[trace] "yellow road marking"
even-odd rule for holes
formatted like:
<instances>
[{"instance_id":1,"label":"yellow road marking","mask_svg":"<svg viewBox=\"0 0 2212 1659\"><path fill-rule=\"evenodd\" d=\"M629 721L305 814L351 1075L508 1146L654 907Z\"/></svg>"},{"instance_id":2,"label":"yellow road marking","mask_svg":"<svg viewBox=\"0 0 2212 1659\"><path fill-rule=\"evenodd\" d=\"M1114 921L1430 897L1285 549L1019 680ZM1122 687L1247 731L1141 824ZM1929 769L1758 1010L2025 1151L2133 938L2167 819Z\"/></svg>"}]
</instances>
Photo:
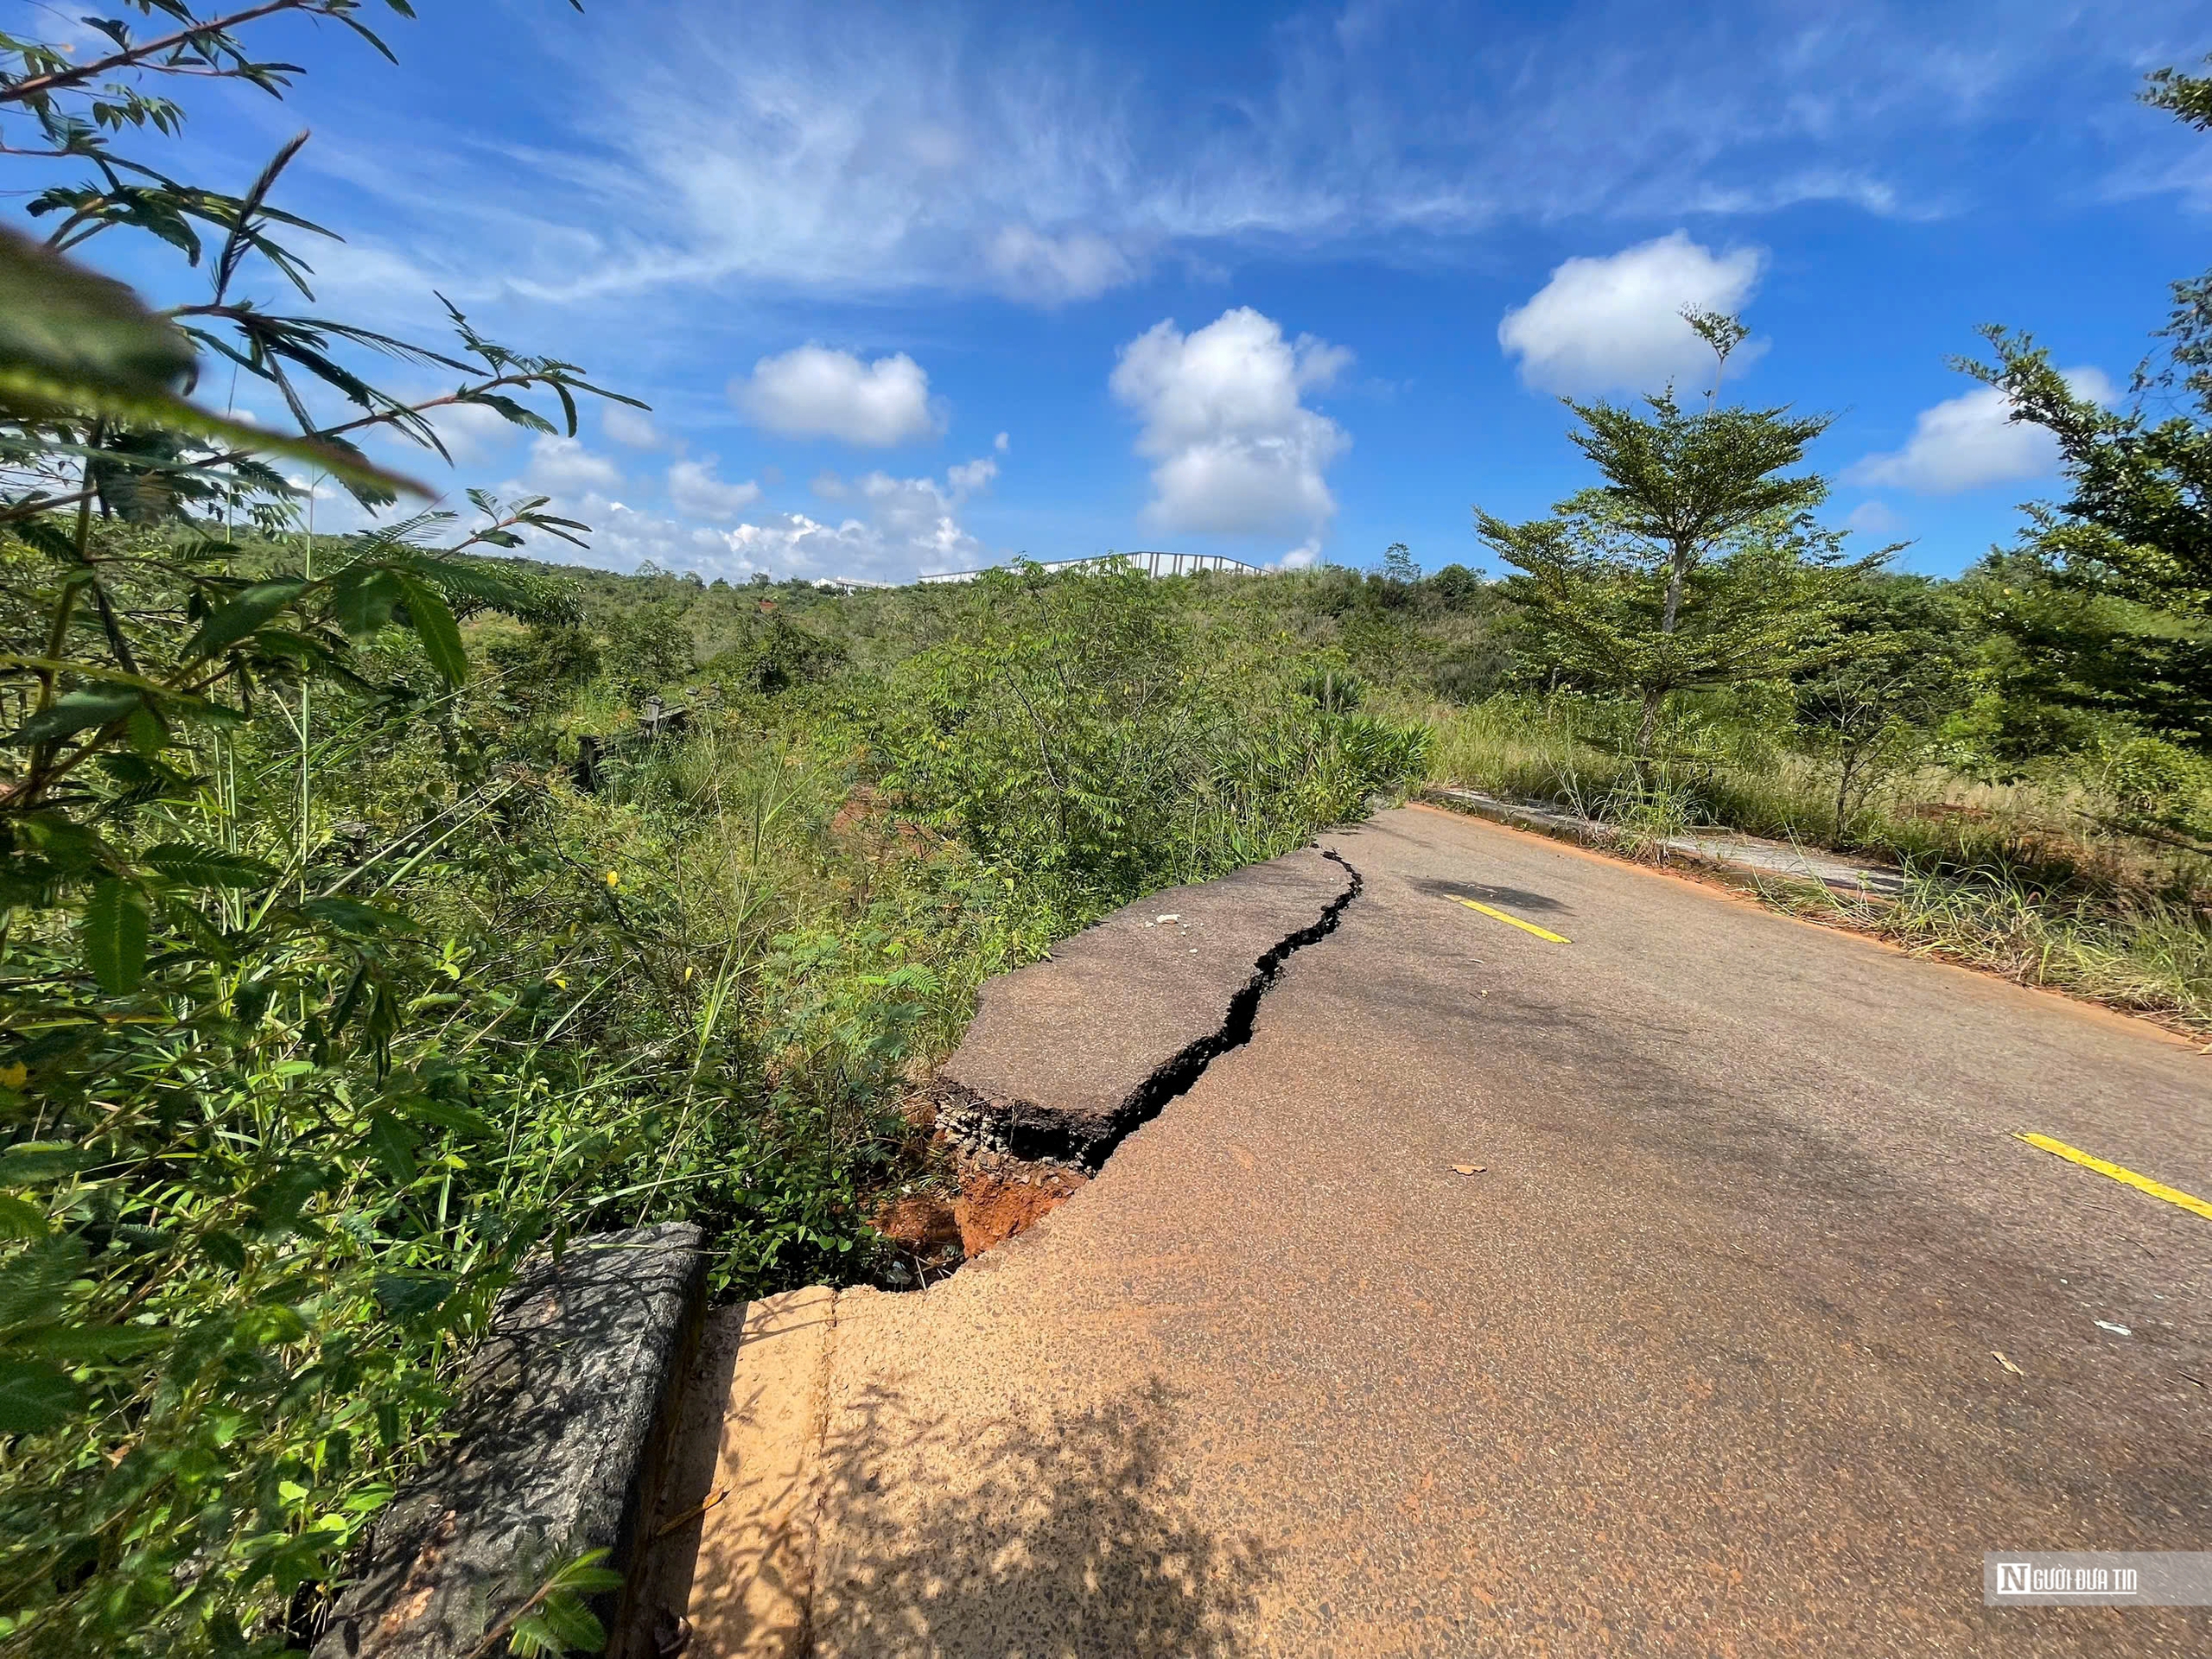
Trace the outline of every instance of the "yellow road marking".
<instances>
[{"instance_id":1,"label":"yellow road marking","mask_svg":"<svg viewBox=\"0 0 2212 1659\"><path fill-rule=\"evenodd\" d=\"M2212 1220L2212 1204L2044 1135L2032 1133L2016 1133L2016 1139L2102 1174L2109 1178Z\"/></svg>"},{"instance_id":2,"label":"yellow road marking","mask_svg":"<svg viewBox=\"0 0 2212 1659\"><path fill-rule=\"evenodd\" d=\"M1471 899L1462 898L1456 900L1467 907L1546 940L1561 944L1571 944L1570 940L1560 935L1487 906Z\"/></svg>"}]
</instances>

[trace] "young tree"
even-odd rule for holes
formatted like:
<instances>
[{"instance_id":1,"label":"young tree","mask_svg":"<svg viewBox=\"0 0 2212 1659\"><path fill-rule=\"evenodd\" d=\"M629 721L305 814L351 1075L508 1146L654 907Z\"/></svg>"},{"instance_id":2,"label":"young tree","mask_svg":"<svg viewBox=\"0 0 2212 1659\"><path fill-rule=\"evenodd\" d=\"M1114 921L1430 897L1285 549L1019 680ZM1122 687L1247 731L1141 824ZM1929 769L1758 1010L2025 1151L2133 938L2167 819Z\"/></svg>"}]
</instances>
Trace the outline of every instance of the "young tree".
<instances>
[{"instance_id":1,"label":"young tree","mask_svg":"<svg viewBox=\"0 0 2212 1659\"><path fill-rule=\"evenodd\" d=\"M2138 368L2128 406L2112 410L2075 392L2029 334L1994 327L1985 331L1996 355L1994 364L1961 361L1958 366L2002 390L2012 401L2013 419L2043 426L2057 438L2072 494L2061 506L2034 510L2023 548L2059 585L2114 595L2164 619L2082 655L2097 658L2120 650L2127 688L2088 687L2091 701L2129 702L2139 719L2204 747L2212 743L2212 271L2174 283L2163 353ZM2212 78L2188 76L2169 67L2150 75L2142 99L2201 130L2212 130Z\"/></svg>"},{"instance_id":2,"label":"young tree","mask_svg":"<svg viewBox=\"0 0 2212 1659\"><path fill-rule=\"evenodd\" d=\"M1793 678L1796 728L1809 748L1828 758L1837 769L1834 832L1840 842L1847 834L1852 813L1884 776L1911 762L1932 741L1936 722L1961 702L1966 686L1967 632L1955 600L1926 577L1869 573L1853 582L1840 600L1831 644Z\"/></svg>"},{"instance_id":3,"label":"young tree","mask_svg":"<svg viewBox=\"0 0 2212 1659\"><path fill-rule=\"evenodd\" d=\"M1818 474L1789 474L1832 417L1716 404L1720 372L1745 332L1733 319L1697 313L1685 319L1715 350L1717 376L1705 411L1685 411L1671 389L1644 400L1649 414L1602 402L1567 402L1583 426L1570 436L1606 480L1558 503L1551 518L1513 524L1476 508L1477 535L1518 573L1504 584L1528 617L1538 652L1564 678L1636 698L1642 705L1636 746L1639 765L1648 765L1661 708L1670 693L1786 673L1821 634L1847 571L1840 538L1811 518L1827 488Z\"/></svg>"}]
</instances>

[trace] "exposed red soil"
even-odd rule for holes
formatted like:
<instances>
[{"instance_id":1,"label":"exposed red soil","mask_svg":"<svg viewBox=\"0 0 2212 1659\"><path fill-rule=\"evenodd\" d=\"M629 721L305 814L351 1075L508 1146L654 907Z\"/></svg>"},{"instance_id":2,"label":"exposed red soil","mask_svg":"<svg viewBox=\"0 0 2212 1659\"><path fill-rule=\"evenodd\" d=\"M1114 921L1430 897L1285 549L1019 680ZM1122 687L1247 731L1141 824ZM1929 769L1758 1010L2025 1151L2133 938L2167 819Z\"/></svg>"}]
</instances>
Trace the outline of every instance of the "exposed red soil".
<instances>
[{"instance_id":1,"label":"exposed red soil","mask_svg":"<svg viewBox=\"0 0 2212 1659\"><path fill-rule=\"evenodd\" d=\"M895 1200L875 1218L874 1226L909 1254L928 1260L963 1243L963 1230L956 1217L956 1206L931 1195L911 1195Z\"/></svg>"},{"instance_id":2,"label":"exposed red soil","mask_svg":"<svg viewBox=\"0 0 2212 1659\"><path fill-rule=\"evenodd\" d=\"M1028 1229L1084 1185L1089 1178L1077 1173L1046 1166L1027 1166L992 1171L972 1166L964 1172L961 1196L953 1207L963 1249L970 1258Z\"/></svg>"},{"instance_id":3,"label":"exposed red soil","mask_svg":"<svg viewBox=\"0 0 2212 1659\"><path fill-rule=\"evenodd\" d=\"M911 1181L927 1189L887 1199L873 1217L873 1226L897 1246L899 1261L889 1269L893 1288L937 1282L969 1260L1027 1230L1089 1182L1089 1176L1055 1164L1029 1162L995 1152L962 1152L936 1131L939 1096L932 1080L922 1079L907 1094L903 1110L912 1137L904 1148Z\"/></svg>"}]
</instances>

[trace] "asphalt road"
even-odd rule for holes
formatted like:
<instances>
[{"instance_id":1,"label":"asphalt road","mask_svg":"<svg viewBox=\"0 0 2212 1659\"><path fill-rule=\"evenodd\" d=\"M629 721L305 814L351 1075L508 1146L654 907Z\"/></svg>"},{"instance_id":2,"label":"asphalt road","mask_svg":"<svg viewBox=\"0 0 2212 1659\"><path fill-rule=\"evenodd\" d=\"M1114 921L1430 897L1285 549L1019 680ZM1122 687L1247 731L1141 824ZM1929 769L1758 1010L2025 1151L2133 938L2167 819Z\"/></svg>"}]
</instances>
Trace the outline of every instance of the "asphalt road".
<instances>
[{"instance_id":1,"label":"asphalt road","mask_svg":"<svg viewBox=\"0 0 2212 1659\"><path fill-rule=\"evenodd\" d=\"M2022 1144L2013 1132L2035 1129L2183 1189L2212 1197L2212 1059L2144 1026L1771 914L1726 893L1440 811L1408 808L1330 842L1365 880L1336 932L1296 954L1259 1008L1253 1037L1122 1146L1096 1181L1043 1224L923 1295L839 1297L828 1376L811 1638L820 1654L2196 1654L2212 1651L2212 1613L2196 1610L1983 1607L1985 1549L2212 1549L2207 1283L2212 1222ZM1464 898L1565 937L1554 944L1456 902Z\"/></svg>"}]
</instances>

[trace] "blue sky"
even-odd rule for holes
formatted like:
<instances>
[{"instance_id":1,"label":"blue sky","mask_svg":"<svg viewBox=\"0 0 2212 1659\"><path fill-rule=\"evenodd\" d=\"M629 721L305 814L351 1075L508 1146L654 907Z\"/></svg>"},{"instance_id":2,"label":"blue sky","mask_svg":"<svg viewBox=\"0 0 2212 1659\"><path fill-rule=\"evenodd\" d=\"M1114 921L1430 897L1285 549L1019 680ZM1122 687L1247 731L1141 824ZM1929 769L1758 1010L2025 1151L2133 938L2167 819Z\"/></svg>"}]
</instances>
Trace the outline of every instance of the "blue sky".
<instances>
[{"instance_id":1,"label":"blue sky","mask_svg":"<svg viewBox=\"0 0 2212 1659\"><path fill-rule=\"evenodd\" d=\"M429 0L419 22L390 22L397 71L337 31L281 22L263 38L312 70L295 102L193 87L194 165L238 186L300 124L315 131L282 200L348 237L312 254L328 312L435 340L442 289L496 339L572 359L655 408L649 420L587 418L578 442L536 442L478 418L451 424L462 465L434 482L544 491L595 526L594 563L751 574L908 577L921 570L1150 546L1365 565L1401 540L1426 568L1480 561L1468 508L1526 517L1586 480L1558 393L1622 395L1706 372L1678 309L1686 301L1739 310L1755 334L1734 395L1838 413L1815 459L1837 481L1832 518L1910 546L1904 568L1951 573L2012 533L2018 502L2050 491L2048 450L1948 363L1987 321L2031 327L2094 391L2122 385L2164 310L2167 282L2212 264L2212 144L2131 100L2144 71L2212 51L2202 6L2158 0L1817 4L875 5L598 0L580 17L556 0ZM11 33L57 14L12 3ZM389 370L397 387L440 390L415 370ZM126 265L168 298L186 287Z\"/></svg>"}]
</instances>

